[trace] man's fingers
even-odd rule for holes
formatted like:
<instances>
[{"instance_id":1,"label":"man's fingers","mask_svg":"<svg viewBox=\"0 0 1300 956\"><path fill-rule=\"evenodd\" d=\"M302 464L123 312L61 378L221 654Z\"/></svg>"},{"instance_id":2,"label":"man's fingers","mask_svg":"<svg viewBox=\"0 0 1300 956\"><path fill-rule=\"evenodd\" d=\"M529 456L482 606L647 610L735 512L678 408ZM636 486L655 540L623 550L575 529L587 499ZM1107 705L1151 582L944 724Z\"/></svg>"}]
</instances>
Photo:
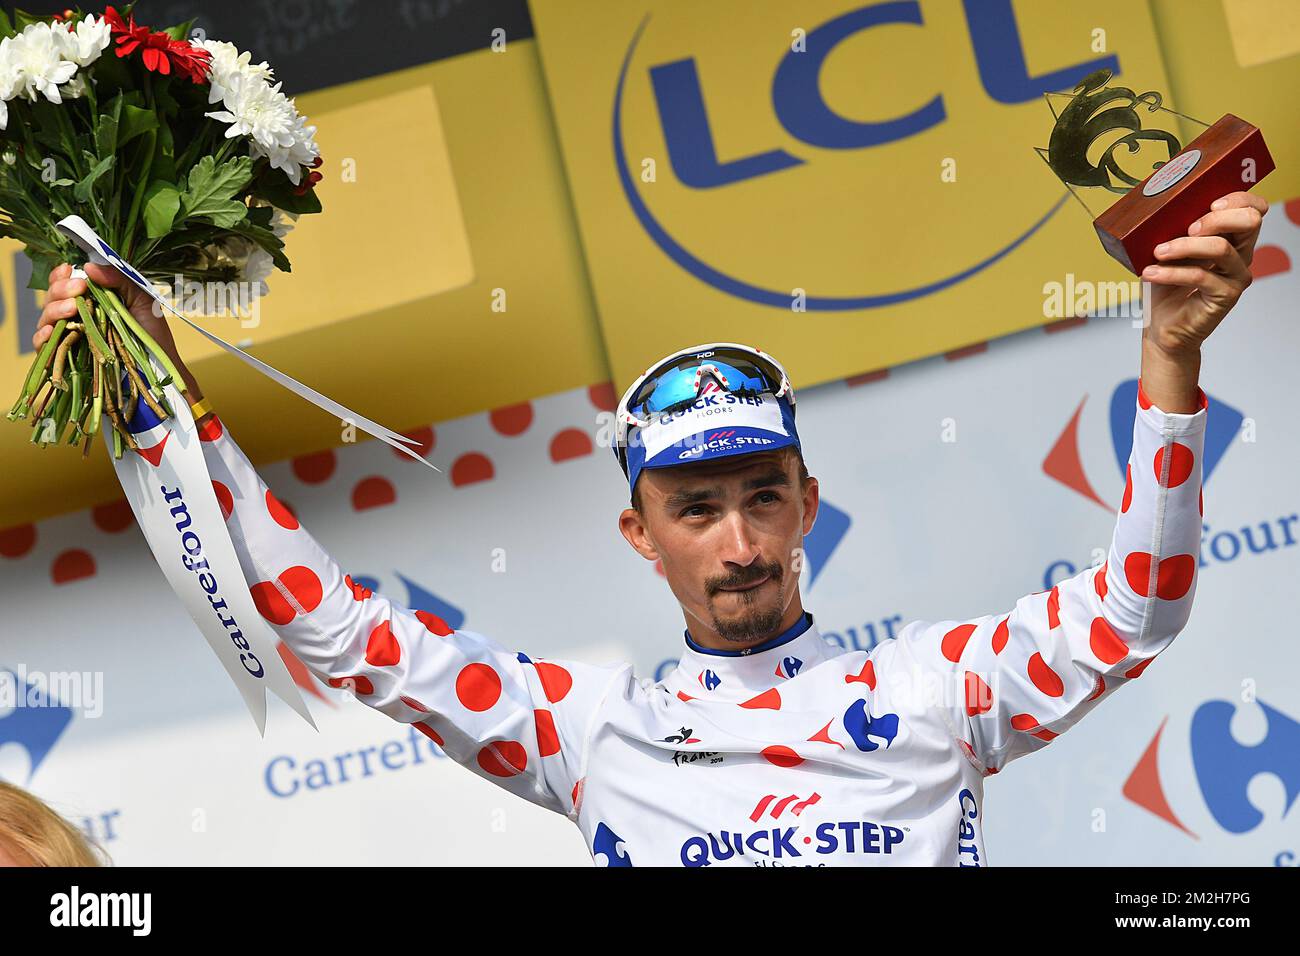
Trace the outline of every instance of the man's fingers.
<instances>
[{"instance_id":1,"label":"man's fingers","mask_svg":"<svg viewBox=\"0 0 1300 956\"><path fill-rule=\"evenodd\" d=\"M52 328L59 320L75 318L78 313L77 298L87 290L85 280L71 278L71 265L63 264L50 272L50 281L45 300L32 341L35 348L39 349L52 333Z\"/></svg>"},{"instance_id":2,"label":"man's fingers","mask_svg":"<svg viewBox=\"0 0 1300 956\"><path fill-rule=\"evenodd\" d=\"M73 298L82 295L87 289L85 280L78 278L65 278L50 283L47 293L47 301Z\"/></svg>"},{"instance_id":3,"label":"man's fingers","mask_svg":"<svg viewBox=\"0 0 1300 956\"><path fill-rule=\"evenodd\" d=\"M1161 265L1149 266L1143 270L1142 278L1158 285L1191 287L1199 290L1207 296L1232 301L1239 297L1243 287L1240 283L1232 283L1225 277L1209 269L1199 265Z\"/></svg>"},{"instance_id":4,"label":"man's fingers","mask_svg":"<svg viewBox=\"0 0 1300 956\"><path fill-rule=\"evenodd\" d=\"M52 288L57 281L64 279L71 275L72 267L69 263L62 263L50 271L48 286Z\"/></svg>"},{"instance_id":5,"label":"man's fingers","mask_svg":"<svg viewBox=\"0 0 1300 956\"><path fill-rule=\"evenodd\" d=\"M1187 233L1192 236L1221 235L1248 235L1259 230L1263 213L1253 205L1247 205L1220 209L1206 214L1191 224Z\"/></svg>"},{"instance_id":6,"label":"man's fingers","mask_svg":"<svg viewBox=\"0 0 1300 956\"><path fill-rule=\"evenodd\" d=\"M1211 205L1211 211L1248 206L1256 209L1262 215L1268 212L1269 205L1263 197L1244 191L1239 191L1227 195L1216 200Z\"/></svg>"},{"instance_id":7,"label":"man's fingers","mask_svg":"<svg viewBox=\"0 0 1300 956\"><path fill-rule=\"evenodd\" d=\"M1172 260L1190 259L1203 260L1212 268L1225 276L1248 283L1250 278L1249 270L1235 246L1224 236L1209 236L1183 237L1156 246L1154 251L1156 258L1173 265Z\"/></svg>"},{"instance_id":8,"label":"man's fingers","mask_svg":"<svg viewBox=\"0 0 1300 956\"><path fill-rule=\"evenodd\" d=\"M89 277L99 285L112 288L125 288L126 280L120 271L114 267L88 263L84 268Z\"/></svg>"}]
</instances>

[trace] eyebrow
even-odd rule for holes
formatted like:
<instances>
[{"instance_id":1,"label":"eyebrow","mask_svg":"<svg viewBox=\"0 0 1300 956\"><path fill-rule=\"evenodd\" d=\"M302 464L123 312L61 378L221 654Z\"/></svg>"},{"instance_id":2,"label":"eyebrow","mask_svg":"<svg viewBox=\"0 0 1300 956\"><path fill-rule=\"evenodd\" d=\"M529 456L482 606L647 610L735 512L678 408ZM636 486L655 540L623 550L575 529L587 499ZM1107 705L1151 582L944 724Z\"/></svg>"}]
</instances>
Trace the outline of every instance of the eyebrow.
<instances>
[{"instance_id":1,"label":"eyebrow","mask_svg":"<svg viewBox=\"0 0 1300 956\"><path fill-rule=\"evenodd\" d=\"M694 490L674 492L665 498L665 508L672 509L702 502L722 496L722 489L719 485ZM775 469L746 479L742 490L750 491L768 487L787 487L791 484L789 476L783 471Z\"/></svg>"}]
</instances>

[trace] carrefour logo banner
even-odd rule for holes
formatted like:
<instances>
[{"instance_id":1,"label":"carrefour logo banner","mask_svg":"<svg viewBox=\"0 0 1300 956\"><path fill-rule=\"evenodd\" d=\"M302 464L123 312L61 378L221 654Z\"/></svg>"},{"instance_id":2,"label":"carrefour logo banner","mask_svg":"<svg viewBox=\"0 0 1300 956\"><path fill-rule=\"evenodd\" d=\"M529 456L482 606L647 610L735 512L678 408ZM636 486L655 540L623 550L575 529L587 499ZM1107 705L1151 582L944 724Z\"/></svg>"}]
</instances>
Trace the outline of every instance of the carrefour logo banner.
<instances>
[{"instance_id":1,"label":"carrefour logo banner","mask_svg":"<svg viewBox=\"0 0 1300 956\"><path fill-rule=\"evenodd\" d=\"M884 367L1065 317L1045 308L1044 285L1128 278L1101 250L1088 218L1031 148L1045 143L1053 118L1042 94L1069 89L1093 70L1106 68L1135 90L1168 89L1147 5L1104 1L1090 5L828 0L795 4L723 0L700 4L652 0L618 3L535 0L531 7L616 383L628 382L654 357L701 338L736 338L757 343L799 372L800 387Z\"/></svg>"}]
</instances>

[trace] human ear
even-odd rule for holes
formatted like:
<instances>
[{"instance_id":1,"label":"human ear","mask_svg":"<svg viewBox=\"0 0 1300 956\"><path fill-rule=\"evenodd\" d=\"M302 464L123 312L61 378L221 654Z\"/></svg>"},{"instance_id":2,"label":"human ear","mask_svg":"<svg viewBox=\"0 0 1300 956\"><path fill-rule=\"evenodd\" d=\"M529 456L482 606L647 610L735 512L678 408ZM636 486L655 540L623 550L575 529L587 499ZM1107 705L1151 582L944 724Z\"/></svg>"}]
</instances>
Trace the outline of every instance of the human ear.
<instances>
[{"instance_id":1,"label":"human ear","mask_svg":"<svg viewBox=\"0 0 1300 956\"><path fill-rule=\"evenodd\" d=\"M805 536L811 532L816 519L819 507L819 483L815 477L810 477L803 489L803 503L804 507L803 522L803 532Z\"/></svg>"},{"instance_id":2,"label":"human ear","mask_svg":"<svg viewBox=\"0 0 1300 956\"><path fill-rule=\"evenodd\" d=\"M658 560L659 556L658 550L651 539L642 516L636 509L628 507L619 515L619 530L632 548L638 552L644 558L651 561Z\"/></svg>"}]
</instances>

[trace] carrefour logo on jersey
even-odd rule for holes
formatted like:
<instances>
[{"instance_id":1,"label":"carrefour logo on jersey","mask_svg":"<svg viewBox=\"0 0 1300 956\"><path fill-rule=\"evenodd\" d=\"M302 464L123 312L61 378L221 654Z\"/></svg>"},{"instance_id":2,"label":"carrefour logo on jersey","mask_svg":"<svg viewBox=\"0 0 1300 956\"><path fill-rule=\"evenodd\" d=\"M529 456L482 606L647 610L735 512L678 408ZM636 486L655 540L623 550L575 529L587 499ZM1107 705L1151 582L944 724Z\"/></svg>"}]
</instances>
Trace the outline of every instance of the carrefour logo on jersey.
<instances>
[{"instance_id":1,"label":"carrefour logo on jersey","mask_svg":"<svg viewBox=\"0 0 1300 956\"><path fill-rule=\"evenodd\" d=\"M1069 89L1096 69L1122 74L1122 58L1094 36L1091 47L1062 42L1059 10L1049 14L1002 0L966 0L962 5L896 1L866 4L823 3L744 10L731 5L705 12L690 4L691 25L673 5L652 4L629 38L613 92L612 151L622 193L641 230L670 261L702 283L736 299L789 310L794 289L804 289L806 311L866 310L925 297L974 277L1012 252L1044 225L1067 199L1025 144L1024 157L1007 158L1007 141L1031 133L1027 103L1044 112L1042 94ZM925 255L899 257L900 221L915 219ZM1005 176L1010 169L1024 181L1037 170L1048 179L1027 182L1020 202ZM1098 21L1122 35L1121 22L1100 12L1081 29L1084 37ZM888 255L888 269L867 268L872 255ZM954 164L954 178L941 175L945 158Z\"/></svg>"}]
</instances>

